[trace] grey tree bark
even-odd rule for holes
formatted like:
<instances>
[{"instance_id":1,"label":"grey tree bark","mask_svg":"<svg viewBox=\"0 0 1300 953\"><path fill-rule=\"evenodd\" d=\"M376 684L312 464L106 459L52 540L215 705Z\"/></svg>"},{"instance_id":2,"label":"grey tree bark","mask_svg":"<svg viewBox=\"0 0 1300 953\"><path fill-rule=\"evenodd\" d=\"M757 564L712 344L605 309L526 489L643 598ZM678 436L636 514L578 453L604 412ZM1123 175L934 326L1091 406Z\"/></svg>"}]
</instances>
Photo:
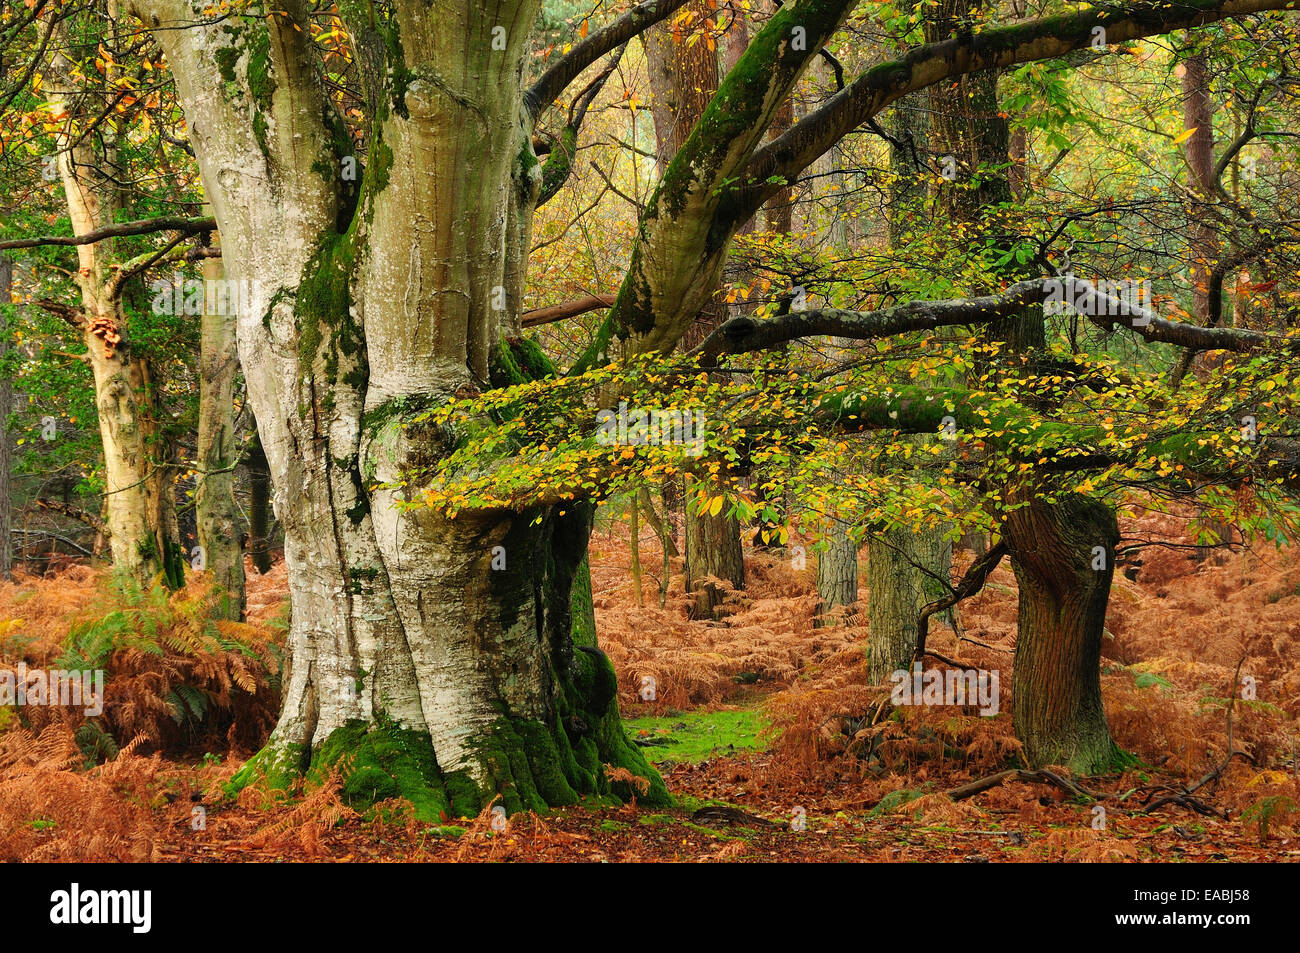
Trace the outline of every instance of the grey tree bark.
<instances>
[{"instance_id":1,"label":"grey tree bark","mask_svg":"<svg viewBox=\"0 0 1300 953\"><path fill-rule=\"evenodd\" d=\"M196 494L196 513L199 544L219 595L217 611L224 618L238 620L243 616L245 592L242 550L239 541L239 515L234 496L235 473L237 464L233 392L238 363L235 338L237 316L231 308L206 307L201 317L199 382L200 386L197 449L199 476ZM206 259L202 268L205 280L216 283L225 277L221 259ZM205 303L216 306L222 299L216 295L205 295Z\"/></svg>"},{"instance_id":2,"label":"grey tree bark","mask_svg":"<svg viewBox=\"0 0 1300 953\"><path fill-rule=\"evenodd\" d=\"M539 0L508 0L487 14L469 3L398 1L391 22L349 4L343 10L373 113L363 163L334 116L311 41L307 5L296 0L275 5L277 16L196 20L186 0L136 0L133 9L154 32L174 72L202 179L218 223L228 278L249 283L254 307L237 324L238 350L274 490L274 509L285 534L292 612L282 714L267 746L237 777L236 786L260 776L283 785L301 771L351 752L394 792L409 795L425 818L472 813L498 792L509 811L575 802L583 794L633 794L628 782L608 775L610 764L646 778L641 800L665 800L663 784L619 729L612 665L595 648L577 643L570 600L584 561L590 516L584 506L463 513L453 520L430 508L400 509L419 489L398 485L416 466L449 452L446 433L412 420L420 410L463 392L512 382L501 329L517 323L528 224L544 175L530 143L534 117L522 94L523 64ZM347 159L364 171L358 187L342 174Z\"/></svg>"},{"instance_id":3,"label":"grey tree bark","mask_svg":"<svg viewBox=\"0 0 1300 953\"><path fill-rule=\"evenodd\" d=\"M848 524L842 520L831 518L826 549L818 553L817 570L817 589L819 601L814 621L815 628L830 625L849 614L857 601L859 580L857 546L850 537ZM849 607L844 613L834 613L838 607Z\"/></svg>"},{"instance_id":4,"label":"grey tree bark","mask_svg":"<svg viewBox=\"0 0 1300 953\"><path fill-rule=\"evenodd\" d=\"M13 562L12 531L12 486L11 482L12 462L12 440L9 430L9 419L13 409L13 395L12 380L7 372L0 371L0 579L11 578ZM11 333L8 323L8 310L11 306L13 267L12 260L0 253L0 367L8 356Z\"/></svg>"},{"instance_id":5,"label":"grey tree bark","mask_svg":"<svg viewBox=\"0 0 1300 953\"><path fill-rule=\"evenodd\" d=\"M941 531L912 532L908 530L891 530L868 540L868 574L869 678L874 685L886 682L893 671L909 668L916 646L917 620L924 605L944 596L947 591L940 580L946 580L951 560L951 545L943 539Z\"/></svg>"}]
</instances>

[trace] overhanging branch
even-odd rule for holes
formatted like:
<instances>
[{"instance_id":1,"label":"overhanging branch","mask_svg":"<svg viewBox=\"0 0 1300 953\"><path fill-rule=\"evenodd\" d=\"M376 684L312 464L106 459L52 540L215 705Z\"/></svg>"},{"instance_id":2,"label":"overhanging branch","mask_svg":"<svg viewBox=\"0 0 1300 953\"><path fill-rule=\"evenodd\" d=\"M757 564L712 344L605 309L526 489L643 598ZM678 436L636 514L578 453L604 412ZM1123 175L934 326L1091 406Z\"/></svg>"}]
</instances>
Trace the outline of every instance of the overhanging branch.
<instances>
[{"instance_id":1,"label":"overhanging branch","mask_svg":"<svg viewBox=\"0 0 1300 953\"><path fill-rule=\"evenodd\" d=\"M868 340L939 327L978 324L1006 317L1043 302L1057 294L1086 306L1088 320L1107 331L1122 325L1146 339L1193 349L1243 352L1270 346L1300 352L1300 340L1244 329L1206 327L1162 318L1151 310L1111 294L1090 283L1068 279L1041 278L1018 282L997 295L912 302L873 312L822 309L794 312L760 320L745 316L726 321L690 353L711 362L724 355L769 349L800 338L823 336Z\"/></svg>"},{"instance_id":2,"label":"overhanging branch","mask_svg":"<svg viewBox=\"0 0 1300 953\"><path fill-rule=\"evenodd\" d=\"M109 238L138 235L166 231L179 231L189 234L206 231L215 231L217 227L215 217L196 218L169 217L161 217L113 224L75 236L48 236L0 241L0 251L43 246L77 246L94 243Z\"/></svg>"}]
</instances>

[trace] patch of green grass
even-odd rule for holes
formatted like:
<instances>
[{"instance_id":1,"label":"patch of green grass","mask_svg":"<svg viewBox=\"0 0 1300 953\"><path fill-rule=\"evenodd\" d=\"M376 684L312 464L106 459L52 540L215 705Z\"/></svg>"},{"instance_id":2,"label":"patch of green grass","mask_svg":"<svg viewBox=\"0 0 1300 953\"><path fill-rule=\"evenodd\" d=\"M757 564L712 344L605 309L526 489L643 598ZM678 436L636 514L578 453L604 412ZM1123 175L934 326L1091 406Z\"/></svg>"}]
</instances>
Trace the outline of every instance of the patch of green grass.
<instances>
[{"instance_id":1,"label":"patch of green grass","mask_svg":"<svg viewBox=\"0 0 1300 953\"><path fill-rule=\"evenodd\" d=\"M733 833L726 833L714 828L696 824L689 821L683 821L682 826L686 828L716 839L725 841L738 840L750 840L756 833L750 828L737 828Z\"/></svg>"},{"instance_id":2,"label":"patch of green grass","mask_svg":"<svg viewBox=\"0 0 1300 953\"><path fill-rule=\"evenodd\" d=\"M635 741L654 741L652 745L642 746L641 751L651 763L676 762L696 762L712 757L763 749L758 736L768 728L769 720L754 708L706 713L694 712L670 714L665 716L623 719L630 737Z\"/></svg>"},{"instance_id":3,"label":"patch of green grass","mask_svg":"<svg viewBox=\"0 0 1300 953\"><path fill-rule=\"evenodd\" d=\"M647 826L659 826L677 823L677 818L666 814L650 814L638 817L638 823Z\"/></svg>"}]
</instances>

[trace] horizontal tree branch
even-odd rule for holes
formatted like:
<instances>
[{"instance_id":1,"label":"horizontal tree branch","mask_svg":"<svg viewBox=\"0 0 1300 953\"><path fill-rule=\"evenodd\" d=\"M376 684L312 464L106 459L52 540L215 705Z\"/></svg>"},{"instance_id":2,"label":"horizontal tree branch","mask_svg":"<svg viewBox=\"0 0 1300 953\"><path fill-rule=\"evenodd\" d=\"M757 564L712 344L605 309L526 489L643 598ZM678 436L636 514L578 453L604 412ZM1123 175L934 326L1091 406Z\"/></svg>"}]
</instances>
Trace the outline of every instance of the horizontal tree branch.
<instances>
[{"instance_id":1,"label":"horizontal tree branch","mask_svg":"<svg viewBox=\"0 0 1300 953\"><path fill-rule=\"evenodd\" d=\"M524 312L521 322L523 328L539 326L578 316L591 311L610 307L616 298L610 294L598 294L575 299L556 305Z\"/></svg>"},{"instance_id":2,"label":"horizontal tree branch","mask_svg":"<svg viewBox=\"0 0 1300 953\"><path fill-rule=\"evenodd\" d=\"M38 508L51 512L57 513L79 521L105 536L109 535L109 531L105 522L98 516L67 503L61 501L39 498L33 501Z\"/></svg>"},{"instance_id":3,"label":"horizontal tree branch","mask_svg":"<svg viewBox=\"0 0 1300 953\"><path fill-rule=\"evenodd\" d=\"M821 400L816 416L822 426L833 426L849 432L872 430L936 434L944 431L960 441L962 432L981 434L980 438L1010 458L1028 463L1040 474L1101 470L1113 466L1142 466L1151 459L1171 460L1182 465L1188 474L1234 487L1260 477L1278 481L1291 491L1300 491L1300 443L1283 435L1258 434L1253 458L1232 460L1222 455L1214 442L1224 434L1207 423L1202 429L1158 437L1128 448L1106 446L1112 435L1105 427L1043 419L1027 409L996 407L991 397L962 389L908 386L880 392L850 391L829 394Z\"/></svg>"},{"instance_id":4,"label":"horizontal tree branch","mask_svg":"<svg viewBox=\"0 0 1300 953\"><path fill-rule=\"evenodd\" d=\"M217 230L216 219L211 217L195 218L165 216L156 218L118 223L90 231L78 236L49 236L11 240L0 242L0 250L5 250L45 246L77 246L94 243L109 238L138 235L172 230L190 233Z\"/></svg>"},{"instance_id":5,"label":"horizontal tree branch","mask_svg":"<svg viewBox=\"0 0 1300 953\"><path fill-rule=\"evenodd\" d=\"M827 308L793 312L764 319L741 316L724 322L690 353L711 362L724 355L768 349L805 337L830 336L859 340L876 339L903 333L958 325L979 324L1006 317L1048 300L1055 294L1086 305L1087 319L1107 331L1122 325L1146 339L1194 349L1242 352L1270 346L1300 351L1300 338L1288 338L1245 329L1213 328L1163 318L1153 311L1109 293L1095 285L1067 277L1058 279L1042 278L1018 282L999 294L966 298L915 301L870 313Z\"/></svg>"}]
</instances>

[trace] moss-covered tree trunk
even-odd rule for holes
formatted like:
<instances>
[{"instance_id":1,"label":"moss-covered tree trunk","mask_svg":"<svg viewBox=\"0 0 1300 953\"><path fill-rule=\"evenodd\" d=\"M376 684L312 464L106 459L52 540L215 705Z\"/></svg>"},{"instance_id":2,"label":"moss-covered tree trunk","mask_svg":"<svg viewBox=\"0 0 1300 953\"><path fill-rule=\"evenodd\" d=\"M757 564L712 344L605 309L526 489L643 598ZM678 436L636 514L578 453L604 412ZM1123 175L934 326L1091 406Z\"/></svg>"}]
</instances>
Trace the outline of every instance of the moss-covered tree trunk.
<instances>
[{"instance_id":1,"label":"moss-covered tree trunk","mask_svg":"<svg viewBox=\"0 0 1300 953\"><path fill-rule=\"evenodd\" d=\"M517 382L519 343L501 341L521 300L528 222L543 176L531 145L532 121L521 87L528 38L539 0L513 0L486 13L471 4L396 2L391 20L357 4L342 5L373 114L363 163L333 113L303 4L286 3L282 15L196 23L185 0L138 0L134 8L155 31L176 76L204 185L217 218L228 277L249 282L254 309L238 323L238 346L285 540L292 613L281 717L267 745L236 778L236 786L263 775L276 785L353 755L346 793L359 802L406 794L426 820L474 813L499 794L509 811L572 803L585 794L667 800L663 784L620 730L612 665L573 628L573 576L585 557L590 517L583 506L528 511L462 511L455 519L420 505L419 470L450 452L449 434L417 419L419 411L465 393ZM642 791L610 775L609 765L644 778Z\"/></svg>"},{"instance_id":2,"label":"moss-covered tree trunk","mask_svg":"<svg viewBox=\"0 0 1300 953\"><path fill-rule=\"evenodd\" d=\"M1115 515L1103 502L1071 494L1059 502L1035 501L1008 514L1003 528L1019 587L1019 621L1013 684L1014 727L1031 767L1059 764L1083 774L1104 772L1118 765L1121 754L1111 739L1104 711L1099 674L1103 634L1119 530Z\"/></svg>"}]
</instances>

